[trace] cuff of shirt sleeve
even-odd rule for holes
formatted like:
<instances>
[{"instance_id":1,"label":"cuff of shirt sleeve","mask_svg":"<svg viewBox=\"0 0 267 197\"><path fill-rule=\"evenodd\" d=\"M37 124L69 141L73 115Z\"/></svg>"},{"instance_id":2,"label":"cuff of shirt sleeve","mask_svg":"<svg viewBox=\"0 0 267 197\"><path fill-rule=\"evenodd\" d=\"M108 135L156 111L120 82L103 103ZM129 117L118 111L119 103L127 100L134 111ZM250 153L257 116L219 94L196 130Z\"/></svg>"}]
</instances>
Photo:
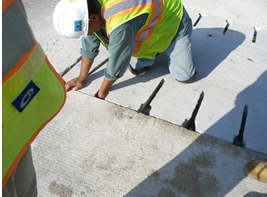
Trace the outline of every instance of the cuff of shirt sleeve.
<instances>
[{"instance_id":1,"label":"cuff of shirt sleeve","mask_svg":"<svg viewBox=\"0 0 267 197\"><path fill-rule=\"evenodd\" d=\"M92 52L86 51L81 48L80 51L81 56L85 58L94 58L98 55L99 51L98 49L96 52Z\"/></svg>"},{"instance_id":2,"label":"cuff of shirt sleeve","mask_svg":"<svg viewBox=\"0 0 267 197\"><path fill-rule=\"evenodd\" d=\"M117 77L113 76L107 74L107 73L105 69L104 75L106 79L110 81L117 80L119 78L121 77Z\"/></svg>"}]
</instances>

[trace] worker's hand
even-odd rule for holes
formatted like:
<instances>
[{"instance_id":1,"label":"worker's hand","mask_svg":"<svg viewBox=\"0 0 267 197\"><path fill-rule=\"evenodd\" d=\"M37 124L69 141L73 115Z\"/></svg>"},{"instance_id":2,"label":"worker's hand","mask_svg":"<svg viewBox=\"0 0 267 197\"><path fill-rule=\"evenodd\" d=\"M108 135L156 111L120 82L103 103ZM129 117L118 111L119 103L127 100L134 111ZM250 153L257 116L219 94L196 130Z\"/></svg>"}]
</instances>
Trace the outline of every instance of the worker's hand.
<instances>
[{"instance_id":1,"label":"worker's hand","mask_svg":"<svg viewBox=\"0 0 267 197\"><path fill-rule=\"evenodd\" d=\"M69 81L65 84L65 88L67 92L70 88L75 91L85 86L86 82L86 78L84 78L80 76L78 77L73 79Z\"/></svg>"}]
</instances>

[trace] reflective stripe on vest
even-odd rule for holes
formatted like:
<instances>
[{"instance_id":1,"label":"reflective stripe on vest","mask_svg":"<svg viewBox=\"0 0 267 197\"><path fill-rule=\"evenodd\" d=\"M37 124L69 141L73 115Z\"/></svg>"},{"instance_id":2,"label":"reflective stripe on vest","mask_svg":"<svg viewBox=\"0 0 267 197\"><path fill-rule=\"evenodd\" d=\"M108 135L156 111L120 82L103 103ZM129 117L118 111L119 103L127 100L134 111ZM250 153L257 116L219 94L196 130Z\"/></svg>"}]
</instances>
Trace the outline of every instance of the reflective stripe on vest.
<instances>
[{"instance_id":1,"label":"reflective stripe on vest","mask_svg":"<svg viewBox=\"0 0 267 197\"><path fill-rule=\"evenodd\" d=\"M3 56L3 66L7 73L3 73L2 84L2 188L4 186L23 155L40 131L59 111L63 106L66 96L66 92L64 86L65 83L48 61L40 45L33 39L21 40L21 35L32 35L30 28L24 25L27 23L21 24L22 19L26 20L23 6L19 0L15 1L9 1L7 0L2 2L3 44L3 50L14 51L14 54ZM14 62L8 60L8 58L14 58ZM7 46L8 42L11 44ZM11 45L13 48L9 49ZM30 43L34 40L33 44Z\"/></svg>"},{"instance_id":2,"label":"reflective stripe on vest","mask_svg":"<svg viewBox=\"0 0 267 197\"><path fill-rule=\"evenodd\" d=\"M135 47L135 51L132 56L139 57L143 57L151 59L154 59L157 53L165 51L170 44L178 29L181 20L183 15L183 7L181 1L165 0L138 0L134 1L130 0L99 0L101 7L101 13L106 22L107 32L108 36L115 28L124 23L134 18L143 14L148 14L148 18L145 24L139 31L136 37Z\"/></svg>"}]
</instances>

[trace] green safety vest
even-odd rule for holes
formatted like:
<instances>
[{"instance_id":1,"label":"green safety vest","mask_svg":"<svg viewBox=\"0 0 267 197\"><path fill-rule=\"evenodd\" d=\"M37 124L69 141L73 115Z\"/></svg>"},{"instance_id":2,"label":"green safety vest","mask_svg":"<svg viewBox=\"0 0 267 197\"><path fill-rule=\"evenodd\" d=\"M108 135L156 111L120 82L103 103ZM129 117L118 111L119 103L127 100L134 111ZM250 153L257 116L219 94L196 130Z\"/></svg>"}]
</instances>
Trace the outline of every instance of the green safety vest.
<instances>
[{"instance_id":1,"label":"green safety vest","mask_svg":"<svg viewBox=\"0 0 267 197\"><path fill-rule=\"evenodd\" d=\"M2 90L2 188L4 186L23 155L40 131L59 111L63 107L66 97L66 92L64 86L64 81L50 64L41 47L35 40L30 27L27 22L26 14L23 6L20 0L2 0Z\"/></svg>"},{"instance_id":2,"label":"green safety vest","mask_svg":"<svg viewBox=\"0 0 267 197\"><path fill-rule=\"evenodd\" d=\"M135 42L135 50L133 56L138 58L142 58L155 59L156 54L165 51L168 47L176 34L182 18L183 14L183 8L181 0L98 0L101 6L101 14L106 23L107 36L109 37L110 33L117 27L126 22L134 18L143 14L148 14L147 21L139 31L136 37Z\"/></svg>"}]
</instances>

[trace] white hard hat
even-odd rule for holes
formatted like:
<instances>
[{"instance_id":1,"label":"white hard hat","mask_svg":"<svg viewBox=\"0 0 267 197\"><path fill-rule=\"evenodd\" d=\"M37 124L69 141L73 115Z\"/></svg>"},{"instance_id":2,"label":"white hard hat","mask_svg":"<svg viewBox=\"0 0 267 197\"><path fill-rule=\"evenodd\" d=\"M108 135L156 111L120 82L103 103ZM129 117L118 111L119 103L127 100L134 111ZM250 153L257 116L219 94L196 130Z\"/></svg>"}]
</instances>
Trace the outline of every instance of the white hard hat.
<instances>
[{"instance_id":1,"label":"white hard hat","mask_svg":"<svg viewBox=\"0 0 267 197\"><path fill-rule=\"evenodd\" d=\"M89 26L89 13L87 4L87 0L61 0L56 6L54 10L53 16L53 20L54 26L57 32L61 35L67 38L78 38L83 39L87 37Z\"/></svg>"}]
</instances>

